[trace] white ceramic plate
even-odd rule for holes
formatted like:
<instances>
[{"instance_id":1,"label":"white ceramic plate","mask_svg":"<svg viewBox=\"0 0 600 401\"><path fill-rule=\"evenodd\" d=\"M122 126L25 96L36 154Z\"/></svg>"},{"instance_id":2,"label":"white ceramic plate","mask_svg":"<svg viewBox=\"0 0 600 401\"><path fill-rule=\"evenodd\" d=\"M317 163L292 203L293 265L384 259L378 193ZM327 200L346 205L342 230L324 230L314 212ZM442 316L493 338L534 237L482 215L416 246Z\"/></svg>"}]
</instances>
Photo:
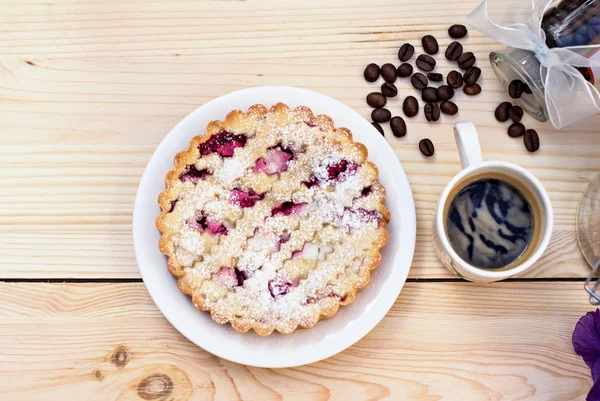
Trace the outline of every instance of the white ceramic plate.
<instances>
[{"instance_id":1,"label":"white ceramic plate","mask_svg":"<svg viewBox=\"0 0 600 401\"><path fill-rule=\"evenodd\" d=\"M238 91L218 98L196 109L173 128L160 144L149 161L141 180L136 197L133 218L133 235L135 254L145 284L156 305L173 326L191 341L216 356L245 365L274 368L297 366L322 360L347 348L362 338L383 318L397 298L405 282L413 257L416 235L416 218L413 197L406 175L398 159L388 144L369 122L352 109L338 101L324 95L304 89L288 87L258 87ZM254 332L240 333L225 325L216 324L207 313L198 311L189 298L178 290L175 280L167 270L166 259L158 250L159 233L155 227L155 219L160 211L156 201L164 186L164 177L173 166L175 153L187 148L191 138L203 132L209 121L222 119L233 109L246 110L249 106L259 103L268 107L282 101L293 108L301 105L310 107L315 114L326 114L333 118L336 126L350 128L355 140L362 143L368 148L369 158L379 169L379 180L387 189L386 206L391 210L391 220L388 226L389 242L382 252L382 263L372 274L369 285L360 291L352 304L341 308L333 318L321 321L312 329L299 329L288 336L275 333L266 337L257 336Z\"/></svg>"}]
</instances>

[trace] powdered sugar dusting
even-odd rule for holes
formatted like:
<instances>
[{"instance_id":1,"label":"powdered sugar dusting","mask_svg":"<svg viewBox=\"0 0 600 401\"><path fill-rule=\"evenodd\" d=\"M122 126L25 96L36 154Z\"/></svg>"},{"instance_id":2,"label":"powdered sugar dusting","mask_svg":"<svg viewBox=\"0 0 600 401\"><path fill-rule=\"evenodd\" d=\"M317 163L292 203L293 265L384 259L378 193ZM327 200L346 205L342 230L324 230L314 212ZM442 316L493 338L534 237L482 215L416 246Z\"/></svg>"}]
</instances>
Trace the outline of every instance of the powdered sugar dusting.
<instances>
[{"instance_id":1,"label":"powdered sugar dusting","mask_svg":"<svg viewBox=\"0 0 600 401\"><path fill-rule=\"evenodd\" d=\"M243 165L243 161L241 158L234 157L225 160L223 164L223 168L217 171L217 175L218 179L222 184L226 186L230 186L234 184L244 173Z\"/></svg>"},{"instance_id":2,"label":"powdered sugar dusting","mask_svg":"<svg viewBox=\"0 0 600 401\"><path fill-rule=\"evenodd\" d=\"M319 316L355 290L364 275L364 258L379 241L383 216L378 210L369 207L381 208L381 202L362 202L358 208L353 203L362 196L363 188L374 185L376 173L370 165L364 163L364 156L344 135L340 135L326 125L319 125L306 109L290 112L277 108L263 117L246 115L246 120L237 120L235 129L226 128L209 148L203 147L205 155L197 161L198 168L207 168L213 173L200 180L183 180L177 204L178 231L172 237L178 262L197 271L194 295L199 308L209 311L218 322L242 320L256 329L270 327L283 332L292 332L298 324L309 326L317 322ZM369 200L379 195L369 192Z\"/></svg>"}]
</instances>

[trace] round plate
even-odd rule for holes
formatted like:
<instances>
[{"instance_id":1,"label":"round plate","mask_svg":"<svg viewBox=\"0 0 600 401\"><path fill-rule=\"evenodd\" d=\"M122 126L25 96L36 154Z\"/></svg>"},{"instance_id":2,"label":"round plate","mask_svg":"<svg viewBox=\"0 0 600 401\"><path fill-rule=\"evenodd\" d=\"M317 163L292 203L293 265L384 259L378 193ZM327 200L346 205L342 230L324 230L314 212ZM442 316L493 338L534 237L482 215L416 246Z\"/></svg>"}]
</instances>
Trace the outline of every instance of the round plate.
<instances>
[{"instance_id":1,"label":"round plate","mask_svg":"<svg viewBox=\"0 0 600 401\"><path fill-rule=\"evenodd\" d=\"M362 338L381 320L394 303L404 285L413 257L416 235L416 219L414 201L407 177L398 159L383 137L371 124L355 111L338 101L321 94L304 89L288 87L258 87L237 91L213 100L195 110L174 127L158 146L145 169L136 196L133 219L133 238L136 257L145 284L156 305L173 326L191 341L216 356L245 365L273 368L291 367L316 362L342 351ZM372 273L370 283L360 291L352 304L341 308L334 317L321 321L311 329L299 329L288 335L277 333L264 337L258 336L254 332L238 333L229 324L221 325L213 321L208 313L199 311L193 306L190 298L179 291L175 280L166 269L166 258L157 250L160 234L155 226L155 218L160 212L157 202L159 193L165 189L164 179L167 172L172 169L175 153L187 148L192 137L202 132L211 120L223 120L228 112L235 109L244 110L254 104L263 104L268 107L280 101L293 108L300 105L310 107L315 115L326 114L334 120L336 127L346 127L352 131L353 138L368 147L369 159L379 168L379 180L387 189L386 206L390 209L389 242L382 252L381 265Z\"/></svg>"}]
</instances>

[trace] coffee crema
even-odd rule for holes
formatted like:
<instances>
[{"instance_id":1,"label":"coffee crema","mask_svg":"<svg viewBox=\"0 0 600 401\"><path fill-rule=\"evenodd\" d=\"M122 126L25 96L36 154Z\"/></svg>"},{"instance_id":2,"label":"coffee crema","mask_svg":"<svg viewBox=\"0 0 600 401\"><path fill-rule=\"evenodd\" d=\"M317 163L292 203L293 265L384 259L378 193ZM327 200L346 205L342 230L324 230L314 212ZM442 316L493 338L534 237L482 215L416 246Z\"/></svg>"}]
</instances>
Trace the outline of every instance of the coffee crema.
<instances>
[{"instance_id":1,"label":"coffee crema","mask_svg":"<svg viewBox=\"0 0 600 401\"><path fill-rule=\"evenodd\" d=\"M496 177L489 177L476 179L459 189L449 204L446 213L446 231L451 246L461 259L476 267L488 269L499 269L513 266L526 253L534 235L535 214L529 201L525 195L511 183Z\"/></svg>"}]
</instances>

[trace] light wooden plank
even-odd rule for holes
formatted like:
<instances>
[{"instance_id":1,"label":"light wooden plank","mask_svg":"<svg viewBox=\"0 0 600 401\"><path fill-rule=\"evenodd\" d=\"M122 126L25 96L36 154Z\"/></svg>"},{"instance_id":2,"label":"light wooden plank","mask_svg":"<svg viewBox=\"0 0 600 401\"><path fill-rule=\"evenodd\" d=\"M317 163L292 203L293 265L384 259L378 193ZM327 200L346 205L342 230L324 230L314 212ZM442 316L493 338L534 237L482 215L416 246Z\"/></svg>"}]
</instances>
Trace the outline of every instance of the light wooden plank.
<instances>
[{"instance_id":1,"label":"light wooden plank","mask_svg":"<svg viewBox=\"0 0 600 401\"><path fill-rule=\"evenodd\" d=\"M158 311L141 283L119 284L70 284L0 283L0 393L0 399L43 400L85 399L90 400L140 400L137 390L146 377L155 377L154 387L148 386L146 395L156 395L163 374L174 381L171 398L175 401L196 400L375 400L530 400L583 400L591 385L589 370L572 349L571 332L578 319L590 308L580 283L507 283L483 287L466 283L408 283L390 312L372 332L351 348L327 360L300 368L274 369L249 368L219 359L196 347L176 332Z\"/></svg>"},{"instance_id":2,"label":"light wooden plank","mask_svg":"<svg viewBox=\"0 0 600 401\"><path fill-rule=\"evenodd\" d=\"M423 33L435 34L442 50L451 40L444 31L451 23L462 22L478 0L460 2L379 0L374 2L310 1L297 2L163 1L87 2L61 0L46 4L33 1L0 3L0 88L0 195L9 206L0 210L0 254L0 277L81 278L139 277L130 239L131 216L137 183L154 148L174 124L199 105L233 90L262 85L289 85L309 88L339 99L369 118L370 110L364 102L365 95L378 87L362 80L362 70L369 61L397 63L397 48L408 40L417 46ZM482 72L483 95L470 99L458 92L459 115L431 125L419 117L408 121L409 134L400 140L387 133L387 140L403 163L414 191L418 216L418 239L411 277L451 277L431 251L431 222L436 202L446 182L460 169L451 129L456 120L473 120L479 129L486 159L501 159L521 164L537 175L548 189L555 209L555 233L549 251L529 277L584 277L589 270L576 245L574 231L576 206L588 180L600 171L600 136L597 131L600 116L560 132L526 118L526 124L539 130L543 148L536 154L526 154L521 142L507 137L504 126L492 118L495 105L507 98L486 61L487 53L503 47L472 30L463 44L477 55ZM417 141L426 136L435 141L436 157L425 161L417 150ZM415 92L406 80L397 81L401 95L388 106L399 115L401 99ZM439 71L448 72L452 66L439 54Z\"/></svg>"}]
</instances>

